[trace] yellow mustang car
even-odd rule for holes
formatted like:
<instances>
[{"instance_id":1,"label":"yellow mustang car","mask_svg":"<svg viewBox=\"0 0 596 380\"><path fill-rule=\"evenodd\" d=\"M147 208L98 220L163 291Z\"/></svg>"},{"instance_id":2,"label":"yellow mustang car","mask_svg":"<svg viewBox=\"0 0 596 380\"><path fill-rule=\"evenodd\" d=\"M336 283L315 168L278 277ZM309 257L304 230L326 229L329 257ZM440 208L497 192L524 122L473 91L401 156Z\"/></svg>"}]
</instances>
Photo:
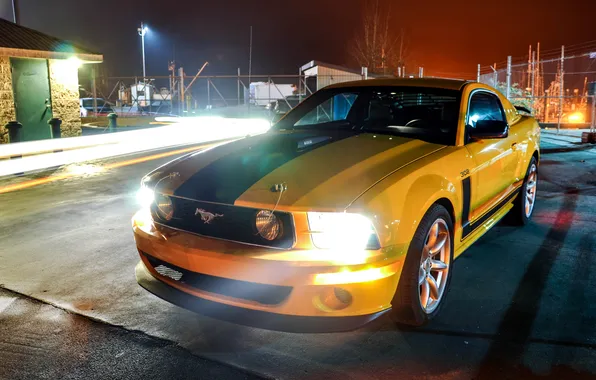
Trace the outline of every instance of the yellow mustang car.
<instances>
[{"instance_id":1,"label":"yellow mustang car","mask_svg":"<svg viewBox=\"0 0 596 380\"><path fill-rule=\"evenodd\" d=\"M308 98L265 133L224 144L180 157L143 177L140 193L146 204L133 218L132 225L141 260L135 270L138 284L167 301L211 317L266 329L297 332L324 332L353 330L386 313L399 323L420 326L435 318L446 301L454 260L507 214L514 223L525 225L533 213L536 196L540 130L536 120L520 112L500 93L480 83L441 79L381 79L331 85Z\"/></svg>"}]
</instances>

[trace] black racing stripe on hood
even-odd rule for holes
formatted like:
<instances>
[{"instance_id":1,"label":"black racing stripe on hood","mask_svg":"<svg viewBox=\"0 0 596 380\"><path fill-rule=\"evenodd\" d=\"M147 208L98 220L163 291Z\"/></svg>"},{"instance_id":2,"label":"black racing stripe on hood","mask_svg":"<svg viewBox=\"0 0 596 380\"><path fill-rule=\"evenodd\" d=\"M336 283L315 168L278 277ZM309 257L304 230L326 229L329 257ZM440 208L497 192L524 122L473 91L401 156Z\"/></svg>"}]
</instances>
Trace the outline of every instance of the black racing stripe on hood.
<instances>
[{"instance_id":1,"label":"black racing stripe on hood","mask_svg":"<svg viewBox=\"0 0 596 380\"><path fill-rule=\"evenodd\" d=\"M217 160L196 173L191 177L174 192L175 196L183 197L196 200L228 204L233 204L243 193L268 174L290 161L304 154L324 146L357 135L352 131L300 131L289 133L271 133L254 139L254 143L246 144L246 141L239 145L237 150Z\"/></svg>"}]
</instances>

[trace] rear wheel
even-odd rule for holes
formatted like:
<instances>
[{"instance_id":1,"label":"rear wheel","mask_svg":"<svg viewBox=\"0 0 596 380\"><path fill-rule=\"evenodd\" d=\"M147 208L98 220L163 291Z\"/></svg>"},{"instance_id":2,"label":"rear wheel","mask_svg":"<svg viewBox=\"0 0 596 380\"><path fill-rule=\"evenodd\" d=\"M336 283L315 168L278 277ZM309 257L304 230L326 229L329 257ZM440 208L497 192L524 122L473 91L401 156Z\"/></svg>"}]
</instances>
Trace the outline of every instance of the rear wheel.
<instances>
[{"instance_id":1,"label":"rear wheel","mask_svg":"<svg viewBox=\"0 0 596 380\"><path fill-rule=\"evenodd\" d=\"M392 317L396 322L413 326L420 326L426 324L438 314L443 303L450 284L453 255L453 222L449 213L443 206L436 204L430 208L421 221L410 244L396 294L392 303Z\"/></svg>"},{"instance_id":2,"label":"rear wheel","mask_svg":"<svg viewBox=\"0 0 596 380\"><path fill-rule=\"evenodd\" d=\"M516 225L524 225L528 223L532 215L535 205L538 177L537 160L533 156L528 167L525 179L521 189L520 193L514 203L514 206L510 212L509 218L512 223Z\"/></svg>"}]
</instances>

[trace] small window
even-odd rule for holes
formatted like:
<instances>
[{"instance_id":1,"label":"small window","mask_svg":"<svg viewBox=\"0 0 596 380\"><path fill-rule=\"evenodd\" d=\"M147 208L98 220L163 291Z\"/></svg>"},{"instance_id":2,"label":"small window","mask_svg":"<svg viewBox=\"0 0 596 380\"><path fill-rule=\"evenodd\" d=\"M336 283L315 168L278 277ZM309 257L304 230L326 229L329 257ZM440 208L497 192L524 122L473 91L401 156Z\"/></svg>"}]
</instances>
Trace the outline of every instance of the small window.
<instances>
[{"instance_id":1,"label":"small window","mask_svg":"<svg viewBox=\"0 0 596 380\"><path fill-rule=\"evenodd\" d=\"M346 120L347 116L353 105L358 95L354 93L340 93L328 99L320 104L309 112L296 123L295 126L321 124L336 121Z\"/></svg>"},{"instance_id":2,"label":"small window","mask_svg":"<svg viewBox=\"0 0 596 380\"><path fill-rule=\"evenodd\" d=\"M487 92L478 92L472 95L468 112L467 125L472 128L476 128L477 121L482 120L506 121L502 106L497 96Z\"/></svg>"}]
</instances>

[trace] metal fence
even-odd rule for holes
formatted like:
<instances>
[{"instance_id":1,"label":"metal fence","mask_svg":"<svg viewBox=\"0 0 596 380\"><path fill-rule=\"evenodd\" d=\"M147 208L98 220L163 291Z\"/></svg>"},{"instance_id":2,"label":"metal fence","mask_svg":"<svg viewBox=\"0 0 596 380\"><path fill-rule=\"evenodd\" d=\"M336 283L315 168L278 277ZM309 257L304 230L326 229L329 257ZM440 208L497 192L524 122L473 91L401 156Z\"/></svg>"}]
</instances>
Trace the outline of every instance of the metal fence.
<instances>
[{"instance_id":1,"label":"metal fence","mask_svg":"<svg viewBox=\"0 0 596 380\"><path fill-rule=\"evenodd\" d=\"M365 79L365 76L343 75L324 76L290 75L253 75L185 76L137 77L105 77L97 78L81 90L81 97L85 99L88 116L99 115L115 111L120 117L146 115L198 115L213 114L242 117L249 115L272 116L275 112L275 104L283 111L291 109L302 100L326 85L360 79Z\"/></svg>"},{"instance_id":2,"label":"metal fence","mask_svg":"<svg viewBox=\"0 0 596 380\"><path fill-rule=\"evenodd\" d=\"M537 60L537 52L530 52L523 62L514 62L510 56L506 62L485 67L478 66L478 81L495 87L510 99L513 104L523 106L529 109L538 120L543 123L554 123L560 128L561 124L576 124L580 126L590 126L594 129L596 122L596 103L595 99L596 81L596 53L585 52L566 55L563 47L556 57L552 51L549 57Z\"/></svg>"}]
</instances>

